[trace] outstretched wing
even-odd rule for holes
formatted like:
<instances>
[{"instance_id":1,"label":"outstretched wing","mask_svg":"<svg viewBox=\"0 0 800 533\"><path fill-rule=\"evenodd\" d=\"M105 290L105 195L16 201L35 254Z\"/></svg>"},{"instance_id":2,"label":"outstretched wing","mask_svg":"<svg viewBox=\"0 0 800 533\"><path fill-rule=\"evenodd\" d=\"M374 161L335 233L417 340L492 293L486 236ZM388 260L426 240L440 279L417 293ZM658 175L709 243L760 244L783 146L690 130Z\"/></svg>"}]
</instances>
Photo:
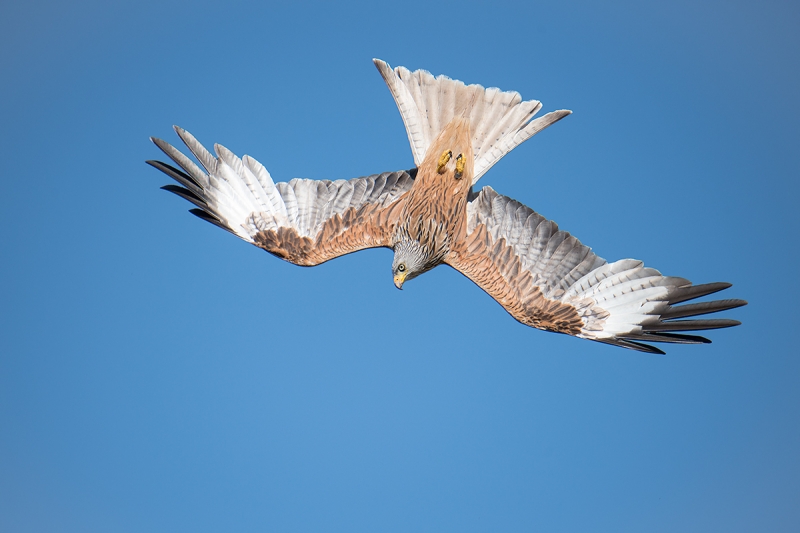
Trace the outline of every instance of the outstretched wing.
<instances>
[{"instance_id":1,"label":"outstretched wing","mask_svg":"<svg viewBox=\"0 0 800 533\"><path fill-rule=\"evenodd\" d=\"M416 165L421 165L430 146L441 132L454 118L464 114L471 124L473 153L475 159L472 185L476 183L487 170L517 146L539 132L572 112L567 110L558 110L534 119L543 104L536 100L523 101L519 93L514 91L502 91L497 88L485 88L478 84L469 85L442 75L435 77L429 72L424 70L410 71L404 67L391 68L385 61L374 59L375 64L391 91L405 124Z\"/></svg>"},{"instance_id":2,"label":"outstretched wing","mask_svg":"<svg viewBox=\"0 0 800 533\"><path fill-rule=\"evenodd\" d=\"M342 255L366 248L388 246L404 194L411 188L416 170L384 173L355 179L337 181L297 179L276 184L263 166L248 155L240 159L224 147L215 144L216 157L209 152L189 133L175 126L176 132L200 163L203 169L170 144L158 139L151 139L180 168L158 161L147 162L181 184L162 187L184 198L198 207L192 213L285 260L302 266L312 266Z\"/></svg>"},{"instance_id":3,"label":"outstretched wing","mask_svg":"<svg viewBox=\"0 0 800 533\"><path fill-rule=\"evenodd\" d=\"M526 325L646 352L664 353L659 349L642 342L707 343L709 339L681 332L737 326L739 321L724 319L676 320L738 307L747 304L742 300L720 300L684 305L676 305L730 287L726 282L695 285L682 278L662 276L657 270L644 267L642 262L629 259L608 263L555 224L519 202L498 194L489 187L485 187L468 205L468 236L454 250L448 263L471 279L502 305L514 318Z\"/></svg>"}]
</instances>

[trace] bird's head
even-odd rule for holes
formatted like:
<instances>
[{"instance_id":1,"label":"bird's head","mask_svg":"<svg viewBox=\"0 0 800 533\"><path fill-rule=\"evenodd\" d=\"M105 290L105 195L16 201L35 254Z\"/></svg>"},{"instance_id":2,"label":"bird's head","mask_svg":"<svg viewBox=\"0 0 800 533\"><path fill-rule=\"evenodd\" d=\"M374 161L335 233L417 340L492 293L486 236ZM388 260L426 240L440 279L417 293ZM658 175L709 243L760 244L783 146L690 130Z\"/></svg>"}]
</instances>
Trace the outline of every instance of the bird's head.
<instances>
[{"instance_id":1,"label":"bird's head","mask_svg":"<svg viewBox=\"0 0 800 533\"><path fill-rule=\"evenodd\" d=\"M402 285L407 281L425 272L430 268L427 264L428 255L420 243L410 239L403 239L394 246L394 257L392 266L393 280L395 285L398 289L402 289Z\"/></svg>"}]
</instances>

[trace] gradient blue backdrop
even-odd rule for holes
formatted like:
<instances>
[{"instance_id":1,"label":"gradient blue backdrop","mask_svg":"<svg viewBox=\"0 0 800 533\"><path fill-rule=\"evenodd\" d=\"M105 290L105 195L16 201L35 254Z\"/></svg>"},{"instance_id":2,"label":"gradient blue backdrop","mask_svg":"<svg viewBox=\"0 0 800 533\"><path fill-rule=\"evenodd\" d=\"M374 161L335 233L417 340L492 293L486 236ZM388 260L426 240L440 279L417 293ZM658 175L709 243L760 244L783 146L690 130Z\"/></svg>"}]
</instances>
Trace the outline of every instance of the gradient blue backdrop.
<instances>
[{"instance_id":1,"label":"gradient blue backdrop","mask_svg":"<svg viewBox=\"0 0 800 533\"><path fill-rule=\"evenodd\" d=\"M800 361L796 344L800 119L799 18L796 2L672 1L656 7L639 2L583 3L486 2L296 3L291 7L233 2L33 2L6 4L0 24L0 139L3 153L0 246L0 531L63 531L342 531L797 531L800 526ZM143 162L160 156L149 135L176 141L171 124L184 126L210 147L215 141L259 159L275 177L345 178L413 166L402 122L371 58L540 98L546 111L568 107L575 113L504 158L481 182L533 207L609 259L637 257L666 273L700 282L733 281L727 296L749 299L750 306L726 314L745 325L712 333L713 345L669 348L666 358L627 351L522 327L468 280L447 268L436 269L398 291L391 285L390 250L364 251L309 270L289 265L187 214L188 203L157 189L168 180Z\"/></svg>"}]
</instances>

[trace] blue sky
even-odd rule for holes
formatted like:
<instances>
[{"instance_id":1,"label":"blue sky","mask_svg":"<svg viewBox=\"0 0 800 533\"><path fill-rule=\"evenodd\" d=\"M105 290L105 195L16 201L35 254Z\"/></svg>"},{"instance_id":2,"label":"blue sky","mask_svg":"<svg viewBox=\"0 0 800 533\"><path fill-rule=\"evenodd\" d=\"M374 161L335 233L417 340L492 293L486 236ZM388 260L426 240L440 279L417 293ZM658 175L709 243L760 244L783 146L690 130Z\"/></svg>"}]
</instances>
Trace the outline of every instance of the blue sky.
<instances>
[{"instance_id":1,"label":"blue sky","mask_svg":"<svg viewBox=\"0 0 800 533\"><path fill-rule=\"evenodd\" d=\"M0 531L32 531L796 531L800 522L800 364L794 334L797 295L800 89L798 9L794 2L678 2L654 6L641 3L296 3L291 7L233 2L19 2L7 5L0 23L0 140L4 149L0 291ZM157 189L168 180L143 162L161 154L147 137L178 141L170 126L180 124L208 146L216 142L260 160L276 178L346 178L413 166L402 120L370 58L539 98L547 111L566 107L575 113L503 158L480 182L529 205L610 260L631 257L694 282L731 281L728 297L748 299L751 305L725 314L744 325L711 333L713 345L669 347L662 358L525 328L462 276L444 266L414 280L401 293L392 286L389 250L368 250L308 270L289 265L187 214L188 203Z\"/></svg>"}]
</instances>

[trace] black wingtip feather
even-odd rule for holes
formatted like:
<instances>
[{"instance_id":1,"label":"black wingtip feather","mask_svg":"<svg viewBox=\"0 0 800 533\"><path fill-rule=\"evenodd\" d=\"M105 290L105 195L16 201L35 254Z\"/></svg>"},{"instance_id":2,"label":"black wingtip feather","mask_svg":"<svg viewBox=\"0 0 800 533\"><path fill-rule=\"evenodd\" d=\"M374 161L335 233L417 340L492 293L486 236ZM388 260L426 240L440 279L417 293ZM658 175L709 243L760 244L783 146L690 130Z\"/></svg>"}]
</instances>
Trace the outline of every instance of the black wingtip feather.
<instances>
[{"instance_id":1,"label":"black wingtip feather","mask_svg":"<svg viewBox=\"0 0 800 533\"><path fill-rule=\"evenodd\" d=\"M726 299L724 300L717 300L709 302L704 302L682 305L668 308L665 312L661 314L661 320L690 317L695 316L723 311L747 305L747 301L739 299Z\"/></svg>"},{"instance_id":2,"label":"black wingtip feather","mask_svg":"<svg viewBox=\"0 0 800 533\"><path fill-rule=\"evenodd\" d=\"M161 189L170 192L179 196L192 203L202 209L207 208L207 203L201 198L197 196L189 190L178 185L168 184L169 185L162 186Z\"/></svg>"},{"instance_id":3,"label":"black wingtip feather","mask_svg":"<svg viewBox=\"0 0 800 533\"><path fill-rule=\"evenodd\" d=\"M617 338L618 339L596 339L599 342L629 349L642 352L660 355L666 355L666 353L657 347L639 342Z\"/></svg>"},{"instance_id":4,"label":"black wingtip feather","mask_svg":"<svg viewBox=\"0 0 800 533\"><path fill-rule=\"evenodd\" d=\"M731 283L720 282L700 285L693 285L676 289L669 297L670 306L661 314L657 323L644 326L641 333L623 337L609 341L600 341L618 346L653 353L664 353L660 350L639 341L687 344L711 343L710 339L700 336L674 332L695 331L733 327L741 324L740 321L729 319L702 319L680 320L675 319L691 317L723 311L747 305L747 301L739 299L727 299L681 305L674 304L708 295L731 287Z\"/></svg>"},{"instance_id":5,"label":"black wingtip feather","mask_svg":"<svg viewBox=\"0 0 800 533\"><path fill-rule=\"evenodd\" d=\"M213 215L207 212L202 209L195 208L188 211L198 217L224 230L234 234L234 232L228 227L219 219Z\"/></svg>"},{"instance_id":6,"label":"black wingtip feather","mask_svg":"<svg viewBox=\"0 0 800 533\"><path fill-rule=\"evenodd\" d=\"M652 342L658 342L682 344L710 344L711 340L701 336L663 332L659 333L644 333L634 337L624 337L625 339L632 340L638 340Z\"/></svg>"},{"instance_id":7,"label":"black wingtip feather","mask_svg":"<svg viewBox=\"0 0 800 533\"><path fill-rule=\"evenodd\" d=\"M645 326L645 332L649 333L654 332L696 331L700 330L717 329L731 327L741 325L740 321L728 319L707 319L703 320L674 320L656 324Z\"/></svg>"},{"instance_id":8,"label":"black wingtip feather","mask_svg":"<svg viewBox=\"0 0 800 533\"><path fill-rule=\"evenodd\" d=\"M732 286L732 283L722 282L717 282L713 283L710 283L698 285L692 285L685 287L679 288L670 294L669 300L669 304L672 305L685 301L709 295L728 288Z\"/></svg>"},{"instance_id":9,"label":"black wingtip feather","mask_svg":"<svg viewBox=\"0 0 800 533\"><path fill-rule=\"evenodd\" d=\"M184 172L166 163L155 160L147 160L146 163L166 174L179 183L190 189L194 189L199 192L203 190L202 186L192 177Z\"/></svg>"}]
</instances>

